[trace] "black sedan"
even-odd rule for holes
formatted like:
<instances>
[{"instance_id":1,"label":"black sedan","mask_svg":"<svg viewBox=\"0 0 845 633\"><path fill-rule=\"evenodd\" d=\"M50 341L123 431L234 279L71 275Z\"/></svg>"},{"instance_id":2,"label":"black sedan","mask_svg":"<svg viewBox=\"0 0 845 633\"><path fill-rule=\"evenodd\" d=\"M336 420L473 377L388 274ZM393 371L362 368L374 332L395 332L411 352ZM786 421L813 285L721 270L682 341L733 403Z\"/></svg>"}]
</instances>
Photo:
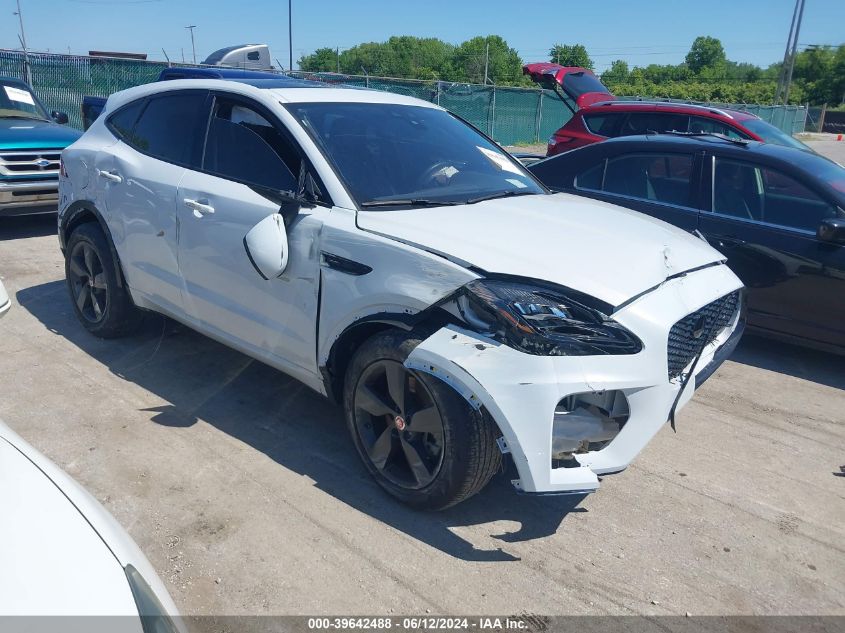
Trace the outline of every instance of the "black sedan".
<instances>
[{"instance_id":1,"label":"black sedan","mask_svg":"<svg viewBox=\"0 0 845 633\"><path fill-rule=\"evenodd\" d=\"M759 332L834 351L845 352L845 168L814 153L773 145L723 137L654 134L606 140L530 165L529 169L550 188L603 200L654 216L689 231L699 230L711 244L726 256L730 266L748 288L748 325Z\"/></svg>"}]
</instances>

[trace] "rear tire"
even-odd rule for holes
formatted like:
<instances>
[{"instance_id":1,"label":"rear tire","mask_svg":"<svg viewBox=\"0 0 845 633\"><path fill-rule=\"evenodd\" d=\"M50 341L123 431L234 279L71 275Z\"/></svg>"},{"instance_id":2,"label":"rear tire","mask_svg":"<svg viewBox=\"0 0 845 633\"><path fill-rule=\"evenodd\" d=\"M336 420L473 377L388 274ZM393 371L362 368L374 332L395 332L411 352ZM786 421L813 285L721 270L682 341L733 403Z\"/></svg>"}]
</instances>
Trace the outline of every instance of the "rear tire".
<instances>
[{"instance_id":1,"label":"rear tire","mask_svg":"<svg viewBox=\"0 0 845 633\"><path fill-rule=\"evenodd\" d=\"M79 321L90 333L102 338L114 338L126 335L136 330L143 318L143 313L134 305L125 284L119 283L121 273L117 268L105 235L97 223L85 223L75 229L68 240L65 258L65 269L67 285L72 305Z\"/></svg>"},{"instance_id":2,"label":"rear tire","mask_svg":"<svg viewBox=\"0 0 845 633\"><path fill-rule=\"evenodd\" d=\"M366 341L355 354L346 373L344 387L344 401L347 423L352 439L367 470L386 491L404 503L417 508L439 510L455 505L480 491L500 467L501 455L496 442L499 430L485 413L475 410L450 386L430 375L409 370L402 365L411 352L421 341L417 334L391 330L374 335Z\"/></svg>"}]
</instances>

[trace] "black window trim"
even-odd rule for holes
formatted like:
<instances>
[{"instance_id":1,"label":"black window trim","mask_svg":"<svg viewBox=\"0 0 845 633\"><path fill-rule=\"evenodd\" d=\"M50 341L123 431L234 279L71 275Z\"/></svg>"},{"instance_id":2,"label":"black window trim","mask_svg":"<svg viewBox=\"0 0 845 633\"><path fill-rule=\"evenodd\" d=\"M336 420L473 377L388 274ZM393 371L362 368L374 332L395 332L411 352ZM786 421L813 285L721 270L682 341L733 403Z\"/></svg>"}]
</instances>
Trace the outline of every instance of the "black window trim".
<instances>
[{"instance_id":1,"label":"black window trim","mask_svg":"<svg viewBox=\"0 0 845 633\"><path fill-rule=\"evenodd\" d=\"M306 171L316 183L322 194L323 200L312 201L317 206L332 208L334 204L321 177L301 145L294 137L283 123L263 104L245 95L216 89L209 91L209 100L200 156L200 168L191 170L231 182L236 182L252 189L261 195L261 185L234 178L208 170L204 168L205 157L212 116L217 98L223 98L240 103L244 106L254 110L270 123L285 139L292 146L299 156ZM295 180L299 183L301 174L293 174Z\"/></svg>"},{"instance_id":2,"label":"black window trim","mask_svg":"<svg viewBox=\"0 0 845 633\"><path fill-rule=\"evenodd\" d=\"M156 99L183 94L204 93L206 97L202 107L206 118L206 128L208 124L209 111L209 89L202 89L192 88L190 89L180 89L157 92L131 101L121 106L106 119L106 124L111 133L121 142L140 154L168 164L196 171L196 166L190 163L170 160L143 150L128 142L125 137L117 132L111 124L111 119L120 112L142 100L141 108L132 126L132 134L146 111L150 103ZM202 159L202 151L198 152L198 148L193 147L194 158ZM204 140L201 148L204 150Z\"/></svg>"},{"instance_id":3,"label":"black window trim","mask_svg":"<svg viewBox=\"0 0 845 633\"><path fill-rule=\"evenodd\" d=\"M780 230L795 234L799 236L817 238L817 231L805 229L737 216L718 212L714 210L715 198L715 170L717 158L737 163L749 165L756 168L769 169L779 172L796 181L801 185L835 208L839 208L838 204L820 193L818 189L810 184L803 178L787 172L778 165L772 165L767 162L752 162L744 157L738 157L728 154L719 154L712 152L708 152L709 158L706 162L709 166L709 204L702 204L702 211L706 213L711 217L736 221L741 223L766 229Z\"/></svg>"}]
</instances>

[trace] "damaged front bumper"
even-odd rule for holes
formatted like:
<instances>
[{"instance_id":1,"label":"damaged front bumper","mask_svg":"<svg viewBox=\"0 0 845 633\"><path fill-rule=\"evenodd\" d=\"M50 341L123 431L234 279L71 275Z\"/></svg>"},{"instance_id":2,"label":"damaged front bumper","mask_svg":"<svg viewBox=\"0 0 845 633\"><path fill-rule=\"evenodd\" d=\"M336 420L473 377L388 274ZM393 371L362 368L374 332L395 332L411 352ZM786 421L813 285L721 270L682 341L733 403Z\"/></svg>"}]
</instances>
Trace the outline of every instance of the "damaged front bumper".
<instances>
[{"instance_id":1,"label":"damaged front bumper","mask_svg":"<svg viewBox=\"0 0 845 633\"><path fill-rule=\"evenodd\" d=\"M516 350L471 331L455 326L444 327L419 344L406 360L406 367L434 375L451 385L476 409L484 407L503 433L503 449L511 454L520 477L513 482L518 491L532 493L586 493L598 489L598 476L624 470L664 424L677 399L677 411L688 402L697 386L707 378L733 349L741 329L741 315L739 311L703 351L695 367L685 369L693 374L679 399L680 378L669 379L667 341L673 324L713 301L742 287L740 281L722 264L670 280L614 313L613 319L636 334L643 343L643 351L633 355L605 356L534 356ZM560 419L555 424L555 412L570 395L621 393L627 407L622 428L596 450L581 450L562 462L554 453L555 428L561 433Z\"/></svg>"}]
</instances>

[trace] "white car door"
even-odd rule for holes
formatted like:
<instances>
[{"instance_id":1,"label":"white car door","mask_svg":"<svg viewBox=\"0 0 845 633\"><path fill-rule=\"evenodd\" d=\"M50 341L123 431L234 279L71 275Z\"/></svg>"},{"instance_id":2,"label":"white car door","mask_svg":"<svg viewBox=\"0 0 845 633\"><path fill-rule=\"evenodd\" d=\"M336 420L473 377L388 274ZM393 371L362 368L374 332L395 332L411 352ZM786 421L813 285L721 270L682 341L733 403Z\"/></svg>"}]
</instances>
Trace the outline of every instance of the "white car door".
<instances>
[{"instance_id":1,"label":"white car door","mask_svg":"<svg viewBox=\"0 0 845 633\"><path fill-rule=\"evenodd\" d=\"M270 124L271 115L256 104L234 97L219 95L215 97L201 171L187 170L178 189L179 266L184 282L189 315L199 328L301 379L316 376L316 323L319 288L319 233L328 207L292 208L286 228L289 246L288 265L278 278L265 279L253 263L245 248L245 235L262 220L280 211L280 201L273 202L270 190L295 190L302 156L278 123Z\"/></svg>"},{"instance_id":2,"label":"white car door","mask_svg":"<svg viewBox=\"0 0 845 633\"><path fill-rule=\"evenodd\" d=\"M178 268L176 200L178 186L188 166L200 163L202 130L208 92L204 90L191 90L164 94L129 104L110 117L108 126L122 140L99 154L95 166L107 218L132 293L142 293L145 299L176 315L184 311L182 281Z\"/></svg>"}]
</instances>

